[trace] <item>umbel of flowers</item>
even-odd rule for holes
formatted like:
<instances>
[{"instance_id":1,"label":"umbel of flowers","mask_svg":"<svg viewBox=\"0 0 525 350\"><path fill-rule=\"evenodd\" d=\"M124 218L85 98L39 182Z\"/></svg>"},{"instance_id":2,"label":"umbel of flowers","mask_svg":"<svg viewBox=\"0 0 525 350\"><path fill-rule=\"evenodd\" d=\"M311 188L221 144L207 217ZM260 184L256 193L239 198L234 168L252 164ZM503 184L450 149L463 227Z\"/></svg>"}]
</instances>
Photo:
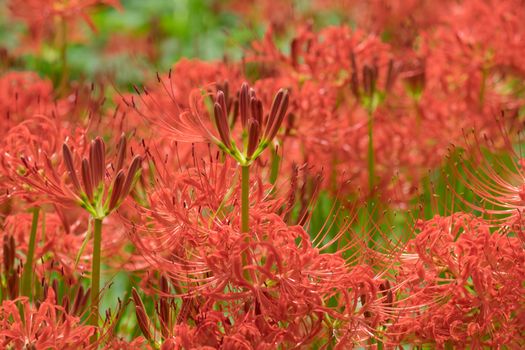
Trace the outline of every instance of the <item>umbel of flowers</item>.
<instances>
[{"instance_id":1,"label":"umbel of flowers","mask_svg":"<svg viewBox=\"0 0 525 350\"><path fill-rule=\"evenodd\" d=\"M18 167L13 182L18 185L14 191L28 195L41 196L35 206L27 257L22 278L22 295L30 296L34 287L33 274L33 260L39 212L39 205L49 203L59 207L63 206L67 207L76 206L83 208L89 215L90 219L93 223L93 246L91 263L92 269L90 278L91 284L91 308L90 323L95 326L98 324L102 233L102 221L122 204L132 189L140 172L142 157L136 154L127 169L124 167L127 154L127 144L126 137L123 133L118 143L117 151L111 162L106 162L106 149L104 141L99 136L91 141L84 151L81 145L77 145L73 153L67 143L62 144L60 159L55 152L51 157L45 154L41 165L37 162L38 158L33 154L24 153L26 149L12 149L13 154L5 157L11 167ZM18 164L14 155L20 152Z\"/></svg>"},{"instance_id":2,"label":"umbel of flowers","mask_svg":"<svg viewBox=\"0 0 525 350\"><path fill-rule=\"evenodd\" d=\"M185 346L236 346L272 348L279 344L291 346L350 344L363 342L384 317L386 307L392 304L389 284L351 252L359 248L354 241L340 247L337 242L347 234L348 223L342 226L335 237L328 238L326 232L319 232L314 241L301 225L290 225L285 222L285 213L276 214L286 204L285 199L271 196L272 189L254 176L250 179L241 173L241 185L236 184L235 172L254 163L245 158L257 153L239 151L229 124L216 121L218 137L209 132L226 155L232 156L221 162L211 157L208 162L187 171L173 171L169 166L170 156L153 157L158 174L146 205L138 207L143 225L129 222L133 241L153 269L161 274L161 291L151 291L159 296L155 302L159 311L153 318L145 312L145 306L138 291L133 292L137 318L143 334L153 346L163 345L173 349L176 343ZM250 115L255 117L251 125L256 125L258 119L269 130L275 115L278 122L282 121L288 94L282 90L276 94L269 113L264 119L260 102L252 98ZM251 148L264 150L268 136L277 133L271 131L250 136L250 131L243 128L246 145L259 144ZM227 105L222 91L217 91L212 117L226 121L221 104ZM244 229L244 214L232 209L239 198L243 201L247 199L250 220L248 229ZM238 95L243 100L250 93L247 85L243 84ZM158 281L152 277L143 284L147 291ZM205 128L203 120L192 119L194 126ZM182 298L182 308L178 309L172 302L177 298ZM238 101L240 117L244 114L244 103ZM237 196L228 192L230 188L241 190ZM192 118L203 117L196 107ZM246 118L245 125L250 125L250 118Z\"/></svg>"},{"instance_id":3,"label":"umbel of flowers","mask_svg":"<svg viewBox=\"0 0 525 350\"><path fill-rule=\"evenodd\" d=\"M190 109L181 113L177 113L177 106L173 105L159 117L153 110L148 108L157 104L157 96L146 91L140 96L143 106L136 106L134 99L130 102L145 118L166 129L170 138L177 141L186 142L211 142L239 163L241 170L241 224L243 232L247 232L249 228L249 191L250 167L253 163L271 144L277 134L286 115L289 102L289 94L285 89L281 89L277 92L269 109L265 109L261 100L257 98L256 91L243 82L234 101L227 96L228 90L224 91L219 88L213 93L197 89L192 91L189 103ZM238 126L240 120L240 131Z\"/></svg>"}]
</instances>

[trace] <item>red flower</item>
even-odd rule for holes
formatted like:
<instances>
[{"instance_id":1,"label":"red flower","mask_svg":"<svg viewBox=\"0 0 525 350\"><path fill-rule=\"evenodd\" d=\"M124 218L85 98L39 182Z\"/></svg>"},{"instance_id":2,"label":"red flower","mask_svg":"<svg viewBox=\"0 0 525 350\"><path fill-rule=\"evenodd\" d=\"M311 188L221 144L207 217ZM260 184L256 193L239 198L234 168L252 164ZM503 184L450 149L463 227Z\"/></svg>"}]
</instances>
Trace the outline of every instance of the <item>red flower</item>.
<instances>
[{"instance_id":1,"label":"red flower","mask_svg":"<svg viewBox=\"0 0 525 350\"><path fill-rule=\"evenodd\" d=\"M524 345L520 332L521 325L525 312L522 303L525 290L523 279L525 255L520 240L501 231L491 233L486 222L467 214L458 213L448 217L437 217L425 222L419 222L417 226L419 233L408 245L405 254L401 256L398 278L399 292L407 296L395 304L399 312L387 334L392 342L396 344L407 342L414 344L434 343L439 346L446 344L462 347L491 347L504 345L518 348Z\"/></svg>"},{"instance_id":2,"label":"red flower","mask_svg":"<svg viewBox=\"0 0 525 350\"><path fill-rule=\"evenodd\" d=\"M156 322L147 320L138 301L137 317L143 320L143 333L153 338L158 337L183 346L215 346L223 342L250 344L264 343L271 347L278 343L291 344L310 344L321 336L328 342L361 343L370 337L370 333L385 320L388 289L374 274L372 270L364 265L356 266L362 257L346 260L343 255L360 248L359 242L351 242L337 249L338 242L345 234L348 226L344 225L335 237L328 239L325 232L321 232L314 239L300 226L288 226L279 215L273 214L286 200L268 197L268 189L253 181L250 187L252 196L250 214L253 223L249 234L240 232L239 213L235 208L238 198L234 174L236 170L228 160L225 164L196 161L196 168L173 171L168 158L152 158L159 173L155 189L150 191L150 199L147 208L139 208L144 224L128 223L132 229L132 238L147 263L143 268L159 270L166 278L170 286L169 290L155 291L160 296L182 297L185 303L181 310L171 309L176 316L158 316L162 319L178 319L175 327L152 332ZM325 321L333 325L333 329L326 329ZM157 283L151 276L146 282ZM239 334L241 329L248 334Z\"/></svg>"},{"instance_id":3,"label":"red flower","mask_svg":"<svg viewBox=\"0 0 525 350\"><path fill-rule=\"evenodd\" d=\"M137 155L133 159L128 169L124 171L124 166L127 150L127 142L124 134L119 140L118 153L111 164L105 163L106 151L104 141L99 137L91 142L86 156L77 147L74 154L65 142L62 146L62 154L60 158L60 163L57 164L58 155L53 154L54 160L47 154L43 154L43 163L36 162L32 157L25 154L21 155L21 161L19 165L24 167L17 178L18 182L25 184L29 193L33 192L41 194L45 194L44 201L49 201L60 206L75 204L80 206L89 212L94 218L103 218L118 207L126 198L132 188L141 167L142 157ZM63 171L63 176L59 175Z\"/></svg>"},{"instance_id":4,"label":"red flower","mask_svg":"<svg viewBox=\"0 0 525 350\"><path fill-rule=\"evenodd\" d=\"M140 94L141 105L137 106L137 111L148 120L163 128L173 140L184 142L208 142L214 144L238 161L242 165L249 165L270 145L277 133L286 115L289 97L287 91L282 89L277 92L270 108L265 111L262 102L257 98L255 90L250 88L247 83L243 84L234 98L230 96L228 87L217 86L217 91L209 102L208 97L203 91L193 90L189 97L189 111L182 111L177 104L172 89L168 90L167 86L172 84L170 75L166 80L158 79L165 88L163 93L172 98L172 105L162 111L161 118L157 117L158 96L146 90ZM240 135L232 136L239 118L241 127ZM212 112L207 112L205 108L207 102L212 103ZM130 103L135 106L134 99ZM161 99L165 98L160 94Z\"/></svg>"},{"instance_id":5,"label":"red flower","mask_svg":"<svg viewBox=\"0 0 525 350\"><path fill-rule=\"evenodd\" d=\"M79 318L69 315L63 307L56 305L54 289L49 289L48 295L45 301L36 308L30 305L27 298L21 298L14 301L4 301L0 307L0 343L3 347L28 348L42 349L47 348L66 349L91 348L89 340L94 331L94 327L81 325ZM20 303L21 308L17 307Z\"/></svg>"}]
</instances>

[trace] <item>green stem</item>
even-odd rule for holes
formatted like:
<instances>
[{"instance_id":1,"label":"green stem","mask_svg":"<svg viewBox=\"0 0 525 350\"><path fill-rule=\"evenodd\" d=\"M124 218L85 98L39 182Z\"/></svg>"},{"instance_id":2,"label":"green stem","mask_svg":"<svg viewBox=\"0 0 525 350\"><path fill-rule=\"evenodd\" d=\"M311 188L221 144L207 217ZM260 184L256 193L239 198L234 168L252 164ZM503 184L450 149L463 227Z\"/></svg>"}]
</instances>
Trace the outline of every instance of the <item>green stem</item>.
<instances>
[{"instance_id":1,"label":"green stem","mask_svg":"<svg viewBox=\"0 0 525 350\"><path fill-rule=\"evenodd\" d=\"M374 147L373 146L373 116L370 111L368 121L368 153L367 158L368 164L369 186L369 194L372 195L374 191L375 173Z\"/></svg>"},{"instance_id":2,"label":"green stem","mask_svg":"<svg viewBox=\"0 0 525 350\"><path fill-rule=\"evenodd\" d=\"M241 166L241 171L242 169L241 176L241 228L242 232L249 232L249 185L250 187L249 178L249 174L250 166L248 165L246 166Z\"/></svg>"},{"instance_id":3,"label":"green stem","mask_svg":"<svg viewBox=\"0 0 525 350\"><path fill-rule=\"evenodd\" d=\"M99 306L100 273L101 253L101 242L102 220L98 218L94 220L94 235L93 246L92 263L91 286L91 306L90 325L98 326Z\"/></svg>"},{"instance_id":4,"label":"green stem","mask_svg":"<svg viewBox=\"0 0 525 350\"><path fill-rule=\"evenodd\" d=\"M38 225L38 221L40 209L39 207L34 207L33 210L32 227L31 225L30 237L27 255L26 262L23 271L21 290L22 295L31 298L31 290L32 280L33 264L35 248L36 240L36 234Z\"/></svg>"},{"instance_id":5,"label":"green stem","mask_svg":"<svg viewBox=\"0 0 525 350\"><path fill-rule=\"evenodd\" d=\"M272 151L271 163L270 182L273 186L275 184L278 176L280 159L279 155L274 147L271 151Z\"/></svg>"},{"instance_id":6,"label":"green stem","mask_svg":"<svg viewBox=\"0 0 525 350\"><path fill-rule=\"evenodd\" d=\"M374 225L375 217L374 213L376 212L375 204L376 204L374 187L375 185L375 162L373 140L373 112L369 110L368 121L368 149L367 160L368 166L369 198L367 202L368 224L368 240L367 244L370 248L373 244L371 237Z\"/></svg>"}]
</instances>

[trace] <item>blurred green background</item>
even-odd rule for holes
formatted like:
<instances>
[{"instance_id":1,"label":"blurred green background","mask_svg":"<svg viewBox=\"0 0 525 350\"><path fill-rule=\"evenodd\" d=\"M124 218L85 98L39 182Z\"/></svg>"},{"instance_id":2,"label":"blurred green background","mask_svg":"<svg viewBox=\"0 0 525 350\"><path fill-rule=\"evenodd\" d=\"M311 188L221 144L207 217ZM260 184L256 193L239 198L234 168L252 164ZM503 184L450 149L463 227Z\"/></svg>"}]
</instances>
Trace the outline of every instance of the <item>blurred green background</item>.
<instances>
[{"instance_id":1,"label":"blurred green background","mask_svg":"<svg viewBox=\"0 0 525 350\"><path fill-rule=\"evenodd\" d=\"M149 73L166 71L181 57L209 60L239 60L252 41L262 38L268 27L263 15L255 13L248 15L233 11L228 0L121 0L122 9L101 5L88 11L95 30L85 22L75 23L75 31L68 30L68 44L66 48L67 65L70 79L79 80L93 80L97 77L109 77L120 86L143 82ZM32 70L57 81L62 68L59 38L48 38L36 47L24 42L28 29L20 18L14 18L8 8L17 2L0 0L0 71L8 69ZM293 4L298 18L308 18L315 27L341 23L343 14L332 9L324 11L313 11L310 1L287 1L281 4ZM284 49L292 33L293 25L275 34Z\"/></svg>"}]
</instances>

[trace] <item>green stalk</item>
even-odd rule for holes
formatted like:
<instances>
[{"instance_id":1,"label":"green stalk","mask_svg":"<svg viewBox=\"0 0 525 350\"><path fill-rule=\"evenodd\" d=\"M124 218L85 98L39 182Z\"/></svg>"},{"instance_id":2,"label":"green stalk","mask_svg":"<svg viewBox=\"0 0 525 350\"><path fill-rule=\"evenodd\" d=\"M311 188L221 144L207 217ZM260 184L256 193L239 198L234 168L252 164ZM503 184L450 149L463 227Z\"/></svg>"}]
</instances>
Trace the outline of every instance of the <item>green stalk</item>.
<instances>
[{"instance_id":1,"label":"green stalk","mask_svg":"<svg viewBox=\"0 0 525 350\"><path fill-rule=\"evenodd\" d=\"M374 190L375 174L375 162L374 158L373 137L373 116L372 112L369 112L368 125L368 153L367 158L368 164L369 186L369 192L371 196Z\"/></svg>"},{"instance_id":2,"label":"green stalk","mask_svg":"<svg viewBox=\"0 0 525 350\"><path fill-rule=\"evenodd\" d=\"M96 218L94 221L94 235L93 246L92 263L91 286L91 306L90 325L98 326L99 304L100 275L101 251L101 239L102 223L102 219Z\"/></svg>"},{"instance_id":3,"label":"green stalk","mask_svg":"<svg viewBox=\"0 0 525 350\"><path fill-rule=\"evenodd\" d=\"M271 151L272 153L271 162L270 183L273 185L275 185L278 176L280 159L279 155L274 147Z\"/></svg>"},{"instance_id":4,"label":"green stalk","mask_svg":"<svg viewBox=\"0 0 525 350\"><path fill-rule=\"evenodd\" d=\"M250 186L249 179L249 175L250 165L242 165L241 168L242 172L241 173L241 228L242 232L249 232L249 184Z\"/></svg>"},{"instance_id":5,"label":"green stalk","mask_svg":"<svg viewBox=\"0 0 525 350\"><path fill-rule=\"evenodd\" d=\"M375 162L373 142L373 111L369 111L368 122L368 148L367 161L368 165L369 195L370 196L367 203L368 223L368 240L367 244L370 248L373 245L371 237L372 231L374 226L375 216L374 214L376 209L375 206L376 202L374 189L375 183Z\"/></svg>"},{"instance_id":6,"label":"green stalk","mask_svg":"<svg viewBox=\"0 0 525 350\"><path fill-rule=\"evenodd\" d=\"M31 225L30 237L27 255L26 262L24 266L23 273L22 277L21 294L30 298L31 300L31 290L32 280L33 264L35 248L36 240L36 234L38 225L38 221L40 209L39 207L34 207L33 210L32 227Z\"/></svg>"}]
</instances>

